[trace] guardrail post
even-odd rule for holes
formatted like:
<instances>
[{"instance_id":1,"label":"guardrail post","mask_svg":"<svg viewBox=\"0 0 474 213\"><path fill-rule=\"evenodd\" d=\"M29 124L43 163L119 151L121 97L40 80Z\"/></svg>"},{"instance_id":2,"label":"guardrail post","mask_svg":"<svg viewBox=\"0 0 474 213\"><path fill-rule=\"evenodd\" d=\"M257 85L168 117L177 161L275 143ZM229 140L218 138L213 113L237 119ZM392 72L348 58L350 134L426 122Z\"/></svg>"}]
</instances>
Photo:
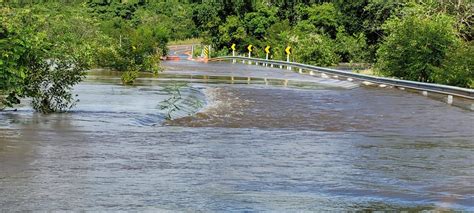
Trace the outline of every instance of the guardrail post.
<instances>
[{"instance_id":1,"label":"guardrail post","mask_svg":"<svg viewBox=\"0 0 474 213\"><path fill-rule=\"evenodd\" d=\"M290 60L290 54L287 54L287 61L289 64ZM287 68L289 70L293 69L291 67L291 66L288 65Z\"/></svg>"},{"instance_id":2,"label":"guardrail post","mask_svg":"<svg viewBox=\"0 0 474 213\"><path fill-rule=\"evenodd\" d=\"M248 56L249 60L248 64L251 65L251 63L252 63L250 59L251 57L251 51L249 51Z\"/></svg>"},{"instance_id":3,"label":"guardrail post","mask_svg":"<svg viewBox=\"0 0 474 213\"><path fill-rule=\"evenodd\" d=\"M448 104L452 104L453 102L453 96L452 95L448 95L447 98L447 102Z\"/></svg>"},{"instance_id":4,"label":"guardrail post","mask_svg":"<svg viewBox=\"0 0 474 213\"><path fill-rule=\"evenodd\" d=\"M232 51L232 56L235 57L235 50ZM233 63L235 64L236 63L236 59L233 59Z\"/></svg>"},{"instance_id":5,"label":"guardrail post","mask_svg":"<svg viewBox=\"0 0 474 213\"><path fill-rule=\"evenodd\" d=\"M269 55L268 51L266 54L266 59L268 62ZM267 62L265 62L264 65L266 68L268 66Z\"/></svg>"},{"instance_id":6,"label":"guardrail post","mask_svg":"<svg viewBox=\"0 0 474 213\"><path fill-rule=\"evenodd\" d=\"M299 68L299 73L302 74L303 74L303 72L302 68Z\"/></svg>"}]
</instances>

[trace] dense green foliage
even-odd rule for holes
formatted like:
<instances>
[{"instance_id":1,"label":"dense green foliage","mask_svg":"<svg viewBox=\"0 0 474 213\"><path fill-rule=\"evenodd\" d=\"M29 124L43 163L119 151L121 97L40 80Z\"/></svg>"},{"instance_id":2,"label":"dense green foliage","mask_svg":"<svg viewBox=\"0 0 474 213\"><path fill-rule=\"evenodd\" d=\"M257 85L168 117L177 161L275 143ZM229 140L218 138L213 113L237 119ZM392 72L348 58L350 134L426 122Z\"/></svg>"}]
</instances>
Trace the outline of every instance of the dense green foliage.
<instances>
[{"instance_id":1,"label":"dense green foliage","mask_svg":"<svg viewBox=\"0 0 474 213\"><path fill-rule=\"evenodd\" d=\"M263 0L252 2L246 10L240 13L226 9L225 4L203 2L193 17L205 43L212 44L220 54L229 54L229 48L232 43L237 44L239 54L247 53L246 47L250 44L257 48L251 53L255 57L266 57L263 49L268 45L272 46L271 59L286 60L284 50L287 45L294 49L290 60L317 65L328 66L342 62L359 63L373 63L379 74L411 80L439 83L465 87L473 87L472 60L466 60L468 53L465 49L472 49L474 3L467 1L454 1L366 0L345 1L337 0L315 1L286 1ZM201 16L202 12L213 16Z\"/></svg>"},{"instance_id":2,"label":"dense green foliage","mask_svg":"<svg viewBox=\"0 0 474 213\"><path fill-rule=\"evenodd\" d=\"M434 71L433 78L434 82L450 85L457 85L472 88L474 88L474 45L472 40L470 43L463 43L460 45L450 48L447 53L442 62L440 67L436 67Z\"/></svg>"},{"instance_id":3,"label":"dense green foliage","mask_svg":"<svg viewBox=\"0 0 474 213\"><path fill-rule=\"evenodd\" d=\"M400 17L394 17L385 22L383 26L387 35L377 52L377 62L376 66L380 72L385 75L392 76L404 79L426 82L434 82L467 87L473 87L472 82L474 78L472 59L465 58L471 55L466 50L473 49L472 44L465 41L459 36L460 32L457 30L455 18L445 13L431 13L428 8L417 5L410 5L402 10Z\"/></svg>"},{"instance_id":4,"label":"dense green foliage","mask_svg":"<svg viewBox=\"0 0 474 213\"><path fill-rule=\"evenodd\" d=\"M48 3L38 4L15 2L1 7L0 14L0 47L1 51L0 60L0 107L11 107L20 103L21 98L28 97L32 98L33 108L37 111L45 113L66 111L74 105L77 101L71 92L72 87L84 78L84 71L92 67L99 67L116 69L124 72L124 84L133 83L138 71L148 71L156 74L161 71L160 58L167 50L166 46L169 39L169 28L161 24L159 14L149 15L154 14L151 10L143 9L144 4L136 3L124 4L114 1L100 1L96 4L92 1L86 4L78 3ZM193 35L180 35L186 37Z\"/></svg>"},{"instance_id":5,"label":"dense green foliage","mask_svg":"<svg viewBox=\"0 0 474 213\"><path fill-rule=\"evenodd\" d=\"M433 75L435 68L439 67L447 52L448 48L454 45L457 41L453 26L453 20L449 17L445 15L428 16L424 17L417 15L419 11L411 11L410 13L401 18L396 17L386 22L384 26L388 35L378 51L378 68L387 75L426 82L434 82Z\"/></svg>"},{"instance_id":6,"label":"dense green foliage","mask_svg":"<svg viewBox=\"0 0 474 213\"><path fill-rule=\"evenodd\" d=\"M0 90L7 97L1 100L3 106L11 106L19 103L21 97L32 97L33 108L38 111L46 113L66 110L73 106L75 101L70 91L71 87L81 80L83 76L83 71L91 65L93 49L97 43L93 40L97 35L88 27L95 24L71 8L64 8L62 13L55 12L54 8L50 11L44 11L42 7L34 7L26 9L1 8L0 45L2 52L0 58L1 73ZM65 19L66 14L69 18Z\"/></svg>"},{"instance_id":7,"label":"dense green foliage","mask_svg":"<svg viewBox=\"0 0 474 213\"><path fill-rule=\"evenodd\" d=\"M64 111L71 107L76 100L69 90L84 77L84 71L92 67L108 68L125 72L122 77L124 84L132 84L140 71L157 73L161 70L160 57L167 54L167 42L192 38L202 38L203 44L212 45L213 56L230 54L230 47L234 42L237 46L237 54L246 54L248 44L254 45L253 57L265 57L264 47L271 45L270 59L286 60L284 49L288 46L292 47L291 60L315 65L330 66L342 62L374 64L379 74L400 78L474 88L473 59L473 22L474 6L472 2L460 0L434 1L388 0L298 0L292 1L270 0L237 0L233 1L173 0L90 0L84 1L72 0L61 3L50 1L19 1L0 2L0 72L0 101L3 106L12 106L19 103L22 97L32 97L34 109L43 112Z\"/></svg>"}]
</instances>

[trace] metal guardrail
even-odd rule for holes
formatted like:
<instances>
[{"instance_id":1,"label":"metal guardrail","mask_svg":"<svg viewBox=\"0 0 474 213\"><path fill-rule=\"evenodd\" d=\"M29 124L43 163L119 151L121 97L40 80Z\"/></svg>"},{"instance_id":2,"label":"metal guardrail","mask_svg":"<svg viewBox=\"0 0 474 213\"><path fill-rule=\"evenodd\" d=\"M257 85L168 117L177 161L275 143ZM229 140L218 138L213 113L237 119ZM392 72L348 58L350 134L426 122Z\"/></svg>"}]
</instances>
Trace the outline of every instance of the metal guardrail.
<instances>
[{"instance_id":1,"label":"metal guardrail","mask_svg":"<svg viewBox=\"0 0 474 213\"><path fill-rule=\"evenodd\" d=\"M474 90L470 89L444 85L404 80L360 74L347 71L340 70L304 64L294 62L290 62L274 60L268 60L256 58L252 58L237 56L223 56L218 59L231 60L233 59L238 60L251 61L271 65L271 64L280 66L291 67L331 74L370 82L372 83L389 85L399 87L413 89L422 91L431 92L455 96L464 98L474 100Z\"/></svg>"}]
</instances>

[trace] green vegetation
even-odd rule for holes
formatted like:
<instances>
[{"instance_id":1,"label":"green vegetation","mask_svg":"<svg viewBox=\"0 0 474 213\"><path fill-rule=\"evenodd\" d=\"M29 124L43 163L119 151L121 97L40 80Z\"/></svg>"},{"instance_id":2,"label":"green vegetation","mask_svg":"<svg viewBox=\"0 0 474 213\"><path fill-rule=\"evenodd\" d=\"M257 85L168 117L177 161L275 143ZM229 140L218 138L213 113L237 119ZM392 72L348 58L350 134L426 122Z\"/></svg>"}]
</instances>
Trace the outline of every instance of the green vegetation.
<instances>
[{"instance_id":1,"label":"green vegetation","mask_svg":"<svg viewBox=\"0 0 474 213\"><path fill-rule=\"evenodd\" d=\"M212 3L203 3L199 6L201 11L195 12L193 17L204 42L212 45L221 54L229 54L229 48L232 43L237 44L239 53L247 53L246 47L250 44L257 48L251 53L255 57L266 57L263 49L269 44L272 48L271 59L286 60L284 50L287 45L293 48L291 60L315 65L326 66L335 65L341 62L374 64L375 74L411 80L439 83L473 88L474 74L471 53L467 50L472 50L474 4L469 1L434 1L358 0L349 2L337 0L327 1L254 1L241 11L232 10L226 4ZM213 14L212 17L200 15L203 10L207 14Z\"/></svg>"},{"instance_id":2,"label":"green vegetation","mask_svg":"<svg viewBox=\"0 0 474 213\"><path fill-rule=\"evenodd\" d=\"M89 19L82 17L80 13L66 6L61 13L52 8L50 12L41 7L33 7L26 9L13 9L4 7L0 11L1 16L0 37L0 46L1 50L0 61L1 72L0 89L5 96L1 99L2 105L9 107L20 102L20 98L31 97L34 109L40 112L47 113L57 111L65 111L74 105L75 101L70 91L71 87L80 81L83 76L83 71L91 65L93 50L97 43L94 39L97 34L88 27L94 23ZM69 18L64 18L66 13Z\"/></svg>"},{"instance_id":3,"label":"green vegetation","mask_svg":"<svg viewBox=\"0 0 474 213\"><path fill-rule=\"evenodd\" d=\"M0 47L1 51L0 60L0 107L12 107L20 102L21 98L31 97L34 110L44 113L61 112L69 109L77 102L70 89L84 78L84 71L92 67L110 68L115 70L124 71L122 78L124 84L132 84L140 71L152 72L156 75L162 70L160 63L160 57L167 52L167 43L170 38L175 39L187 38L196 34L182 34L181 25L170 24L176 20L174 16L168 16L176 11L153 11L164 6L158 4L152 8L146 8L144 3L139 2L123 3L116 1L98 1L59 3L26 3L20 2L1 3L0 16ZM161 21L167 17L170 18L167 26ZM180 33L170 36L174 29Z\"/></svg>"},{"instance_id":4,"label":"green vegetation","mask_svg":"<svg viewBox=\"0 0 474 213\"><path fill-rule=\"evenodd\" d=\"M433 74L436 68L440 66L443 59L445 58L448 48L453 46L457 41L455 32L453 26L453 20L447 16L442 14L433 16L426 16L424 17L419 15L420 11L409 8L408 13L401 18L396 17L387 21L383 26L388 34L377 53L378 57L377 65L379 70L388 76L392 76L425 82L434 82Z\"/></svg>"},{"instance_id":5,"label":"green vegetation","mask_svg":"<svg viewBox=\"0 0 474 213\"><path fill-rule=\"evenodd\" d=\"M185 87L187 87L187 84L183 83L172 83L174 84L166 85L163 90L169 97L169 98L162 101L161 101L159 105L161 110L164 110L166 113L166 119L171 121L173 112L180 110L179 102L183 99L181 92L181 90Z\"/></svg>"},{"instance_id":6,"label":"green vegetation","mask_svg":"<svg viewBox=\"0 0 474 213\"><path fill-rule=\"evenodd\" d=\"M265 57L264 47L271 45L271 59L286 60L284 49L288 46L292 46L291 60L315 65L328 66L342 62L374 64L375 74L406 79L474 88L473 53L473 3L469 1L354 0L349 2L340 0L308 0L286 1L265 0L207 1L190 1L108 0L66 1L65 3L21 1L0 1L0 103L0 107L12 107L26 97L32 98L34 109L44 113L64 111L73 106L76 100L70 89L84 78L84 71L92 67L108 68L125 72L122 77L124 84L132 84L140 72L153 72L156 76L161 70L160 57L167 54L169 41L176 44L200 42L205 45L212 45L212 56L230 54L230 44L235 43L240 54L247 52L246 47L251 43L255 48L253 57Z\"/></svg>"}]
</instances>

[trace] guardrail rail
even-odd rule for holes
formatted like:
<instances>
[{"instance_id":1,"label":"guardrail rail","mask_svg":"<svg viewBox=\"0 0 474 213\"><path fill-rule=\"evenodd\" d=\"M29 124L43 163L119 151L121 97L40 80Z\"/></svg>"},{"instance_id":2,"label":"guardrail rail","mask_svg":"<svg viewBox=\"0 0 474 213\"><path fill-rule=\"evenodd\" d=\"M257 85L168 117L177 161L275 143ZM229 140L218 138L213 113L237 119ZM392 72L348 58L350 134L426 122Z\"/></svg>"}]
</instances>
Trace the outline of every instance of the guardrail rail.
<instances>
[{"instance_id":1,"label":"guardrail rail","mask_svg":"<svg viewBox=\"0 0 474 213\"><path fill-rule=\"evenodd\" d=\"M452 86L420 82L390 78L367 75L329 68L316 66L293 62L274 60L270 60L237 56L222 56L217 59L230 60L240 60L244 62L248 61L250 65L252 61L257 64L260 63L266 66L275 66L286 67L289 69L297 68L306 70L313 71L345 77L369 82L377 84L383 84L397 87L423 91L424 96L429 92L431 92L448 95L447 101L450 105L452 102L453 96L460 97L471 100L474 100L474 90L470 89Z\"/></svg>"}]
</instances>

